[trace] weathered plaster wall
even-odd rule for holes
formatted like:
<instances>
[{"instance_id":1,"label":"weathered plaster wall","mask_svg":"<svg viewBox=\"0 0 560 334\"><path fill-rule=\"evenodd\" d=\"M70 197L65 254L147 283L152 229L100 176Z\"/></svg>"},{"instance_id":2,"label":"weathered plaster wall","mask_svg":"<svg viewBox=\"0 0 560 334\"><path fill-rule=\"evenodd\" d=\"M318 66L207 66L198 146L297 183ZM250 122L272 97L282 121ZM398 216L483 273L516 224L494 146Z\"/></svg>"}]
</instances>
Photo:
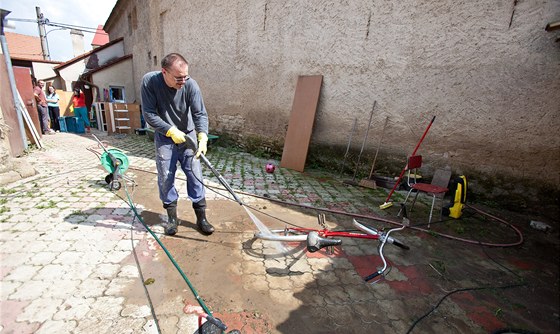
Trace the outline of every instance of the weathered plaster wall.
<instances>
[{"instance_id":1,"label":"weathered plaster wall","mask_svg":"<svg viewBox=\"0 0 560 334\"><path fill-rule=\"evenodd\" d=\"M72 91L73 89L72 83L78 79L83 72L85 67L86 62L84 59L60 69L59 70L59 74L62 80L61 85L63 87L56 87L62 89L66 91Z\"/></svg>"},{"instance_id":2,"label":"weathered plaster wall","mask_svg":"<svg viewBox=\"0 0 560 334\"><path fill-rule=\"evenodd\" d=\"M58 64L33 62L32 64L33 68L33 72L36 78L42 80L49 79L57 76L53 68Z\"/></svg>"},{"instance_id":3,"label":"weathered plaster wall","mask_svg":"<svg viewBox=\"0 0 560 334\"><path fill-rule=\"evenodd\" d=\"M125 95L127 103L139 103L139 98L136 97L135 88L135 83L132 72L132 59L127 59L127 60L120 62L109 67L95 72L92 76L92 82L99 87L100 91L104 89L108 89L112 86L125 86Z\"/></svg>"},{"instance_id":4,"label":"weathered plaster wall","mask_svg":"<svg viewBox=\"0 0 560 334\"><path fill-rule=\"evenodd\" d=\"M158 69L162 55L175 51L184 54L191 63L190 72L202 88L214 131L238 132L242 135L259 135L281 140L285 134L298 75L323 74L324 80L311 144L345 148L354 118L359 118L352 148L359 150L374 99L377 103L366 151L374 152L386 117L390 118L381 154L405 157L410 154L432 117L437 118L419 151L429 163L451 166L456 172L473 170L491 174L496 173L560 184L560 43L555 41L560 33L544 31L546 24L560 19L560 1L530 0L518 2L512 17L513 1L402 0L342 1L231 1L227 2L120 0L106 26L111 38L125 37L125 52L134 54L135 79L138 84L145 71ZM128 22L134 7L137 15L137 28Z\"/></svg>"}]
</instances>

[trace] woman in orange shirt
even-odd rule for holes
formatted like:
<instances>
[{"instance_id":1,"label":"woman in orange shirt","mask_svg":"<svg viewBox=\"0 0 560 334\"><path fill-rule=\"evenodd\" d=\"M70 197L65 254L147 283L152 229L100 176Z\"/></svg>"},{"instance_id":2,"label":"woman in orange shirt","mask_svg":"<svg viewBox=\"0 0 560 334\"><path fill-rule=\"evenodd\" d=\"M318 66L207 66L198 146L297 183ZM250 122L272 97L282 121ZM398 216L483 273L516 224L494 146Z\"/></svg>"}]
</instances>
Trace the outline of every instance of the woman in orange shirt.
<instances>
[{"instance_id":1,"label":"woman in orange shirt","mask_svg":"<svg viewBox=\"0 0 560 334\"><path fill-rule=\"evenodd\" d=\"M90 125L87 108L85 100L85 96L83 92L80 88L75 88L74 91L73 102L74 112L75 116L80 118L84 121L87 132L90 132Z\"/></svg>"}]
</instances>

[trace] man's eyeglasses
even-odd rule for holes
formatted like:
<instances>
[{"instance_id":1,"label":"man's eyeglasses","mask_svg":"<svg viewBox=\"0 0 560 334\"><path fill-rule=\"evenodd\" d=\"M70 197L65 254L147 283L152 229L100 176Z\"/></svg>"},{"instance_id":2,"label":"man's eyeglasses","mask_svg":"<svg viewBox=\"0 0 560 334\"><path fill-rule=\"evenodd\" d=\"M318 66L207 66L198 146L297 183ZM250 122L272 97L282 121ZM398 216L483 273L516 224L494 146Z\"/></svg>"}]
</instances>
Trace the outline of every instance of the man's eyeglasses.
<instances>
[{"instance_id":1,"label":"man's eyeglasses","mask_svg":"<svg viewBox=\"0 0 560 334\"><path fill-rule=\"evenodd\" d=\"M188 81L190 78L191 77L187 75L185 76L181 76L179 77L171 75L171 73L170 72L166 70L165 72L170 74L174 79L177 83L180 83Z\"/></svg>"},{"instance_id":2,"label":"man's eyeglasses","mask_svg":"<svg viewBox=\"0 0 560 334\"><path fill-rule=\"evenodd\" d=\"M190 78L190 76L186 75L188 76L179 77L173 76L173 77L177 83L185 82L189 80Z\"/></svg>"}]
</instances>

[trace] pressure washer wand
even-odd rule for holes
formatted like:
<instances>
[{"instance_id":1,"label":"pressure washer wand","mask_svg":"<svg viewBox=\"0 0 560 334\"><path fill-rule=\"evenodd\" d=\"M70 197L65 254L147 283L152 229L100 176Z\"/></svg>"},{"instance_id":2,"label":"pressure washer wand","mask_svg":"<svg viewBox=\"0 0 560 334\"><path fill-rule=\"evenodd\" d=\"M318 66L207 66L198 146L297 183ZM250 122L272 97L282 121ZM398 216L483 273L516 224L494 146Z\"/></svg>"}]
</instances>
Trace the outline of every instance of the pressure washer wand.
<instances>
[{"instance_id":1,"label":"pressure washer wand","mask_svg":"<svg viewBox=\"0 0 560 334\"><path fill-rule=\"evenodd\" d=\"M199 158L213 173L218 179L219 181L234 198L234 199L238 204L243 205L243 202L240 200L231 187L225 180L220 173L216 170L202 152ZM187 135L185 136L190 143L190 148L192 148L196 153L197 146L198 146L196 142L189 136Z\"/></svg>"},{"instance_id":2,"label":"pressure washer wand","mask_svg":"<svg viewBox=\"0 0 560 334\"><path fill-rule=\"evenodd\" d=\"M238 204L243 205L243 202L240 200L231 187L225 180L220 173L216 170L202 152L200 156L200 158L205 165L213 172L218 179L220 183L224 186L233 197Z\"/></svg>"}]
</instances>

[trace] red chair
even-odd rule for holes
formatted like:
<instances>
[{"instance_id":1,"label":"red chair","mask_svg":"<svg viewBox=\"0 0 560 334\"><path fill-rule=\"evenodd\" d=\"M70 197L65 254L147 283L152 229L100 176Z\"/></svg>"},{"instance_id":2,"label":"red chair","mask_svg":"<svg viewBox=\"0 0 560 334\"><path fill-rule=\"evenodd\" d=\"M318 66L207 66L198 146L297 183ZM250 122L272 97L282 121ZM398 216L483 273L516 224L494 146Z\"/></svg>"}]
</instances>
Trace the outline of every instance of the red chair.
<instances>
[{"instance_id":1,"label":"red chair","mask_svg":"<svg viewBox=\"0 0 560 334\"><path fill-rule=\"evenodd\" d=\"M434 174L434 176L430 184L426 183L417 183L417 171L422 165L422 156L419 155L409 157L407 166L406 168L408 172L408 184L410 188L405 199L404 204L406 206L407 201L411 193L415 190L416 194L410 209L409 212L412 210L419 194L424 193L431 195L432 199L428 224L429 229L432 218L434 206L437 198L441 199L440 216L441 218L441 213L443 206L443 199L445 194L448 190L448 186L451 175L451 170L438 169ZM414 176L410 175L413 170Z\"/></svg>"}]
</instances>

